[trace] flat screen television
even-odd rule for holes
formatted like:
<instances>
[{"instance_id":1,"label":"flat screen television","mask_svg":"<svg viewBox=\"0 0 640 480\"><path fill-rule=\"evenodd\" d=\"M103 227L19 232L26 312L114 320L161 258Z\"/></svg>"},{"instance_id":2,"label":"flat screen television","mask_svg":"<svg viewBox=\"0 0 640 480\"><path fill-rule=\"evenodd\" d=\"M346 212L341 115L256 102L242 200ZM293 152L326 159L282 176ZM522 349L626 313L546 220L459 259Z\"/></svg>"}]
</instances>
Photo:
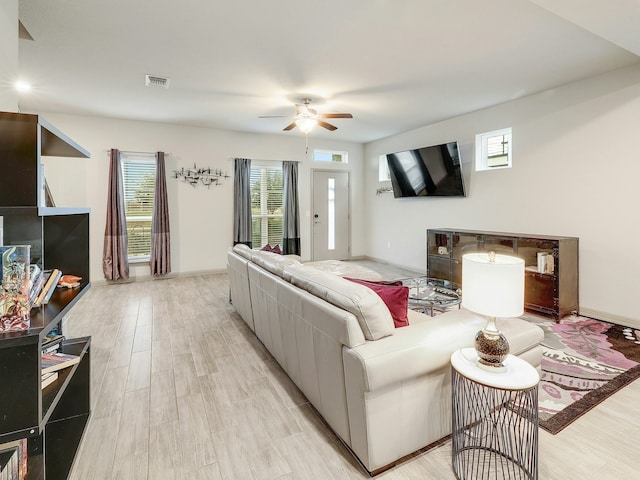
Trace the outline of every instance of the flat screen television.
<instances>
[{"instance_id":1,"label":"flat screen television","mask_svg":"<svg viewBox=\"0 0 640 480\"><path fill-rule=\"evenodd\" d=\"M462 176L459 151L457 141L399 152L386 155L393 191L395 198L406 197L438 196L443 197L462 197L466 196Z\"/></svg>"}]
</instances>

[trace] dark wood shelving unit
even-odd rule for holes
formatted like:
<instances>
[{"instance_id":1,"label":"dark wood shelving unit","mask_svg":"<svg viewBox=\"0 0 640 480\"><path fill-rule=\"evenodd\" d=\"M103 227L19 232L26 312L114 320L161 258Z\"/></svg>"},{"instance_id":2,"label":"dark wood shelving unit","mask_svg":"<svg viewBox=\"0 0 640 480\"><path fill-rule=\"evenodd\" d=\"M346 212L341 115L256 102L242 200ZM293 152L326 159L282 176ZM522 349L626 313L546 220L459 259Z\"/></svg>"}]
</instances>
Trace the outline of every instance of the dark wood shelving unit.
<instances>
[{"instance_id":1,"label":"dark wood shelving unit","mask_svg":"<svg viewBox=\"0 0 640 480\"><path fill-rule=\"evenodd\" d=\"M575 237L551 236L498 232L448 229L427 229L427 276L450 281L464 289L462 282L462 256L466 253L485 251L515 255L525 260L525 309L558 320L566 315L579 312L578 279L578 261L579 239ZM537 267L537 256L540 253L550 256L552 265L550 272L538 272Z\"/></svg>"},{"instance_id":2,"label":"dark wood shelving unit","mask_svg":"<svg viewBox=\"0 0 640 480\"><path fill-rule=\"evenodd\" d=\"M80 362L58 372L58 378L46 388L41 389L41 360L42 342L46 334L57 328L62 334L62 319L89 288L89 209L50 207L45 205L43 191L45 184L40 156L75 157L90 157L89 153L39 116L0 112L0 164L3 174L0 178L0 213L2 229L1 245L31 245L31 262L39 265L42 270L57 268L65 272L83 277L80 286L70 289L56 289L48 303L31 310L29 330L0 333L0 444L27 437L28 469L26 478L30 480L45 479L63 480L68 477L90 414L90 337L67 339L61 344L60 351L79 356Z\"/></svg>"}]
</instances>

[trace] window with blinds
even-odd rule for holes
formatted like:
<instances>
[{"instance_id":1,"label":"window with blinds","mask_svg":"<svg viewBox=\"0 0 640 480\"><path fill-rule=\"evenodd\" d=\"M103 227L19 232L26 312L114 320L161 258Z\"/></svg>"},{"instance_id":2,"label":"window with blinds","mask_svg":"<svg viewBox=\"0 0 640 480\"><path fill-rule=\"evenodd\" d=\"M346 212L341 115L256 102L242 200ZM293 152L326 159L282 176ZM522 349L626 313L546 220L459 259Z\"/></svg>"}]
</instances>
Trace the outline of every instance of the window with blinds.
<instances>
[{"instance_id":1,"label":"window with blinds","mask_svg":"<svg viewBox=\"0 0 640 480\"><path fill-rule=\"evenodd\" d=\"M151 248L151 226L153 211L156 171L155 154L143 155L132 155L121 152L121 164L122 168L126 224L128 239L128 257L130 262L150 260Z\"/></svg>"},{"instance_id":2,"label":"window with blinds","mask_svg":"<svg viewBox=\"0 0 640 480\"><path fill-rule=\"evenodd\" d=\"M510 127L503 129L476 135L476 170L488 170L502 168L510 168L512 165L512 132Z\"/></svg>"},{"instance_id":3,"label":"window with blinds","mask_svg":"<svg viewBox=\"0 0 640 480\"><path fill-rule=\"evenodd\" d=\"M268 244L272 247L278 245L282 246L283 232L283 180L281 167L252 166L250 182L251 190L252 230L252 244L254 248L260 248Z\"/></svg>"}]
</instances>

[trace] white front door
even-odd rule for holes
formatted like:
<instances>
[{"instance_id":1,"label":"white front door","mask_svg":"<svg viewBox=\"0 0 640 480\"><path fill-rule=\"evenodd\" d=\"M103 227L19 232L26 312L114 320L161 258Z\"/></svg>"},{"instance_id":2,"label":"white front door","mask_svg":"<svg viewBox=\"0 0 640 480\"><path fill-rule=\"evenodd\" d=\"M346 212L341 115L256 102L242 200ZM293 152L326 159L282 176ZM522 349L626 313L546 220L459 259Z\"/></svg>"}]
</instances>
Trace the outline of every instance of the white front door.
<instances>
[{"instance_id":1,"label":"white front door","mask_svg":"<svg viewBox=\"0 0 640 480\"><path fill-rule=\"evenodd\" d=\"M313 244L313 260L341 260L350 258L350 243L349 226L350 206L349 202L350 192L349 172L314 170L312 175L313 189L312 214Z\"/></svg>"}]
</instances>

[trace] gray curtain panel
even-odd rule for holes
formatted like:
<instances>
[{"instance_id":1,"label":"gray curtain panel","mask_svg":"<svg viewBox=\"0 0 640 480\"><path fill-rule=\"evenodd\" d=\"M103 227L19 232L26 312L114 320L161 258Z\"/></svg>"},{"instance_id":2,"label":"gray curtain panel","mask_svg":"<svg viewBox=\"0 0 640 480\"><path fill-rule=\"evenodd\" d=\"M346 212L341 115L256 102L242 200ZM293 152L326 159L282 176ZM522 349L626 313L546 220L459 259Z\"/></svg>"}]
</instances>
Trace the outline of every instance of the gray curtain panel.
<instances>
[{"instance_id":1,"label":"gray curtain panel","mask_svg":"<svg viewBox=\"0 0 640 480\"><path fill-rule=\"evenodd\" d=\"M166 184L165 155L164 152L156 152L156 176L153 213L152 221L151 254L150 264L151 270L151 274L155 276L164 275L171 272L170 230L167 189Z\"/></svg>"},{"instance_id":2,"label":"gray curtain panel","mask_svg":"<svg viewBox=\"0 0 640 480\"><path fill-rule=\"evenodd\" d=\"M121 171L120 154L117 149L111 149L110 158L109 187L107 205L107 217L105 231L103 258L103 270L105 278L108 280L129 279L129 273L127 236L123 186L123 179Z\"/></svg>"},{"instance_id":3,"label":"gray curtain panel","mask_svg":"<svg viewBox=\"0 0 640 480\"><path fill-rule=\"evenodd\" d=\"M291 254L300 255L300 228L298 190L298 162L292 161L284 161L282 165L283 175L283 254Z\"/></svg>"},{"instance_id":4,"label":"gray curtain panel","mask_svg":"<svg viewBox=\"0 0 640 480\"><path fill-rule=\"evenodd\" d=\"M250 177L251 171L251 159L236 158L234 169L234 211L233 240L234 245L241 243L252 247L252 230L251 207Z\"/></svg>"}]
</instances>

